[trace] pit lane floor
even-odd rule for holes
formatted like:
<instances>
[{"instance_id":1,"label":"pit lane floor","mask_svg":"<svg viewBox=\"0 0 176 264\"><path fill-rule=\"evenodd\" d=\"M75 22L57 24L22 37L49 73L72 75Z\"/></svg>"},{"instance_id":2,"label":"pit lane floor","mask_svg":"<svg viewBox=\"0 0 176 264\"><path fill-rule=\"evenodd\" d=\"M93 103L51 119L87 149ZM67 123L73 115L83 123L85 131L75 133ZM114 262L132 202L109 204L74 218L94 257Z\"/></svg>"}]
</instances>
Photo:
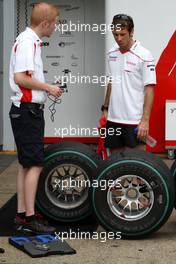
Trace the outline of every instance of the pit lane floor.
<instances>
[{"instance_id":1,"label":"pit lane floor","mask_svg":"<svg viewBox=\"0 0 176 264\"><path fill-rule=\"evenodd\" d=\"M36 263L69 264L115 264L119 263L128 264L163 264L167 263L172 264L176 264L176 211L173 209L173 213L167 222L159 231L145 239L137 240L108 240L105 242L101 242L105 239L93 240L83 240L79 239L73 240L68 239L67 241L71 247L75 248L78 254L72 255L58 256L58 255L35 259L33 259L26 254L20 251L8 244L8 237L0 237L0 247L5 248L5 253L0 255L0 263L11 264L32 264ZM5 164L9 167L0 170L0 207L15 193L16 185L15 181L17 170L17 160L15 160L10 164ZM165 159L166 164L170 167L173 161ZM99 226L97 231L101 232L103 230L101 226Z\"/></svg>"}]
</instances>

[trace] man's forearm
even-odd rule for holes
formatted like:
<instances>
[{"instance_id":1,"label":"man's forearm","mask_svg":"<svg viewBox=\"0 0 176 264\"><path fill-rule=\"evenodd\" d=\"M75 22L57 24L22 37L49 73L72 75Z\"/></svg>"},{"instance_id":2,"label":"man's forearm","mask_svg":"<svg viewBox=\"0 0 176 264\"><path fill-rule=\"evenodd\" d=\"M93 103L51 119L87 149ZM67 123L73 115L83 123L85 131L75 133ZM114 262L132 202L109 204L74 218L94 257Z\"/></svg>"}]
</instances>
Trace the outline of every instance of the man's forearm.
<instances>
[{"instance_id":1,"label":"man's forearm","mask_svg":"<svg viewBox=\"0 0 176 264\"><path fill-rule=\"evenodd\" d=\"M111 83L108 83L106 94L104 102L104 106L107 107L109 106L110 97L111 93Z\"/></svg>"},{"instance_id":2,"label":"man's forearm","mask_svg":"<svg viewBox=\"0 0 176 264\"><path fill-rule=\"evenodd\" d=\"M26 87L25 88L38 90L49 91L49 85L46 83L44 83L32 78L24 73L15 73L14 76L14 80L16 84L22 87Z\"/></svg>"},{"instance_id":3,"label":"man's forearm","mask_svg":"<svg viewBox=\"0 0 176 264\"><path fill-rule=\"evenodd\" d=\"M154 94L154 85L149 85L147 86L146 86L144 101L143 114L141 122L142 121L149 121L150 117L153 104Z\"/></svg>"}]
</instances>

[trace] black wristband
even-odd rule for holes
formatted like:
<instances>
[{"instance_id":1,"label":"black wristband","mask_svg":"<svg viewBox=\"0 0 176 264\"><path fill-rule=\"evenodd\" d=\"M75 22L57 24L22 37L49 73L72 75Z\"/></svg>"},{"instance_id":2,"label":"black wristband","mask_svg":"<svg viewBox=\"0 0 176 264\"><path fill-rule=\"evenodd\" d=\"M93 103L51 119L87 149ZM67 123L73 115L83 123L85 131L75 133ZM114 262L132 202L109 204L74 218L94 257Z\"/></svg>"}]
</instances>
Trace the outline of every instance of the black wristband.
<instances>
[{"instance_id":1,"label":"black wristband","mask_svg":"<svg viewBox=\"0 0 176 264\"><path fill-rule=\"evenodd\" d=\"M102 104L101 109L102 113L104 110L108 110L108 107L107 107L103 105Z\"/></svg>"}]
</instances>

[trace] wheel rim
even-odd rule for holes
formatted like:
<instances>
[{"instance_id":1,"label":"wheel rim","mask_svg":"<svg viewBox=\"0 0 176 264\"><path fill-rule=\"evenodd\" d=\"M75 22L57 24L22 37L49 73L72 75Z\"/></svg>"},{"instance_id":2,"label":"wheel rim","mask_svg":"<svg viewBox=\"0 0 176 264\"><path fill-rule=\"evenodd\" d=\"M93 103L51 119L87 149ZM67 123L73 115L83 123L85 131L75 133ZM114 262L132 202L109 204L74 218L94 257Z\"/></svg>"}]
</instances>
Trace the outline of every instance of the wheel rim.
<instances>
[{"instance_id":1,"label":"wheel rim","mask_svg":"<svg viewBox=\"0 0 176 264\"><path fill-rule=\"evenodd\" d=\"M80 166L73 164L61 164L54 168L48 175L45 182L45 191L48 198L51 202L53 204L60 208L67 209L72 209L77 207L81 205L87 199L88 195L89 186L85 182L90 180L87 174Z\"/></svg>"},{"instance_id":2,"label":"wheel rim","mask_svg":"<svg viewBox=\"0 0 176 264\"><path fill-rule=\"evenodd\" d=\"M154 193L151 186L149 184L146 180L136 175L124 175L120 177L114 182L118 182L118 184L108 189L107 196L107 201L111 211L112 211L114 215L121 219L128 221L133 221L138 220L146 216L150 211L153 205L154 201Z\"/></svg>"}]
</instances>

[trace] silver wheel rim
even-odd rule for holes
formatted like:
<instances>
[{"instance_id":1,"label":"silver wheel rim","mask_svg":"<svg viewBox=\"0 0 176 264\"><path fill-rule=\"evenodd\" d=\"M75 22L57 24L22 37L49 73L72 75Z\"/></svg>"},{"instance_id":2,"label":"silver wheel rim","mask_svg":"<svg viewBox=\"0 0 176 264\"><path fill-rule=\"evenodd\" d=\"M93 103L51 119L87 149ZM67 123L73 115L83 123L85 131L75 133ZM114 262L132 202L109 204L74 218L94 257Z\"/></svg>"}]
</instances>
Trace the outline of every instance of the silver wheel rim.
<instances>
[{"instance_id":1,"label":"silver wheel rim","mask_svg":"<svg viewBox=\"0 0 176 264\"><path fill-rule=\"evenodd\" d=\"M61 164L53 169L48 175L45 182L45 191L48 198L51 202L51 203L60 208L67 209L73 209L81 205L87 199L88 195L89 186L85 182L90 180L89 179L87 173L80 167L74 164Z\"/></svg>"},{"instance_id":2,"label":"silver wheel rim","mask_svg":"<svg viewBox=\"0 0 176 264\"><path fill-rule=\"evenodd\" d=\"M152 189L152 188L147 181L139 176L135 175L124 175L120 177L115 181L113 182L119 183L108 189L107 196L108 206L109 204L110 209L113 213L116 216L121 219L128 221L133 221L138 220L146 216L150 211L153 205L154 201L154 193Z\"/></svg>"}]
</instances>

